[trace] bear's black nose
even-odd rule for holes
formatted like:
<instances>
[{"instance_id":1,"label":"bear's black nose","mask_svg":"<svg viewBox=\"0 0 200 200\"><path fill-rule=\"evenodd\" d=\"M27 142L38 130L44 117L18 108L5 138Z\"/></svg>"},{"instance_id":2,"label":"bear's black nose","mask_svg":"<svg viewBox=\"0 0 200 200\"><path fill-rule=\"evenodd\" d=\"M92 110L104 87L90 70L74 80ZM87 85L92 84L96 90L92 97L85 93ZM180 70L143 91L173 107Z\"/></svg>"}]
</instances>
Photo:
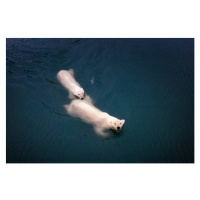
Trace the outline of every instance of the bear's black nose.
<instances>
[{"instance_id":1,"label":"bear's black nose","mask_svg":"<svg viewBox=\"0 0 200 200\"><path fill-rule=\"evenodd\" d=\"M81 98L82 101L84 98Z\"/></svg>"},{"instance_id":2,"label":"bear's black nose","mask_svg":"<svg viewBox=\"0 0 200 200\"><path fill-rule=\"evenodd\" d=\"M117 127L118 131L120 128L121 127Z\"/></svg>"}]
</instances>

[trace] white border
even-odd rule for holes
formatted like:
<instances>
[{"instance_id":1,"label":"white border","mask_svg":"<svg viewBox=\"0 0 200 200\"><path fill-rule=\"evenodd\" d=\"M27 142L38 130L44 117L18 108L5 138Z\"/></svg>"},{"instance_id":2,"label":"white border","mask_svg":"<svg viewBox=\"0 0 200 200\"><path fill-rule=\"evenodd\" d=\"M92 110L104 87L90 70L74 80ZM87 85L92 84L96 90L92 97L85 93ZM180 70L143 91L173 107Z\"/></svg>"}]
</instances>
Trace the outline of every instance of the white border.
<instances>
[{"instance_id":1,"label":"white border","mask_svg":"<svg viewBox=\"0 0 200 200\"><path fill-rule=\"evenodd\" d=\"M0 145L0 169L1 199L14 199L18 198L23 199L97 199L151 199L197 199L200 197L197 186L200 186L199 161L199 109L198 102L200 102L198 90L199 86L199 56L200 38L198 1L146 1L142 0L138 1L79 1L29 1L20 0L18 1L1 1L0 10L1 8L0 17L1 22L0 53L1 57L0 61L1 71L1 124ZM9 37L92 37L129 37L133 38L152 37L190 37L195 38L195 88L196 92L195 99L195 115L196 119L195 136L195 164L107 164L46 164L42 165L38 164L5 164L5 86L5 65L6 61L5 56L5 38Z\"/></svg>"}]
</instances>

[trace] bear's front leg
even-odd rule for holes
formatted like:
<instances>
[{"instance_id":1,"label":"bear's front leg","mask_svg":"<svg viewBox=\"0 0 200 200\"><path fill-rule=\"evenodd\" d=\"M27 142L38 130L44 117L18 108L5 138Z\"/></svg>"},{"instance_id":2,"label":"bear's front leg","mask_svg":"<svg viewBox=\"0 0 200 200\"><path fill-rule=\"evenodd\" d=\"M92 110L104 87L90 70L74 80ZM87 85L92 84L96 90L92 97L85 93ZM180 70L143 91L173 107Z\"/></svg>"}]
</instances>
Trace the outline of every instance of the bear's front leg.
<instances>
[{"instance_id":1,"label":"bear's front leg","mask_svg":"<svg viewBox=\"0 0 200 200\"><path fill-rule=\"evenodd\" d=\"M109 137L109 134L106 132L104 131L106 130L101 127L95 126L94 129L96 133L100 136L105 138Z\"/></svg>"},{"instance_id":2,"label":"bear's front leg","mask_svg":"<svg viewBox=\"0 0 200 200\"><path fill-rule=\"evenodd\" d=\"M72 92L69 92L69 97L68 95L69 99L74 100L72 99L76 99L76 98Z\"/></svg>"}]
</instances>

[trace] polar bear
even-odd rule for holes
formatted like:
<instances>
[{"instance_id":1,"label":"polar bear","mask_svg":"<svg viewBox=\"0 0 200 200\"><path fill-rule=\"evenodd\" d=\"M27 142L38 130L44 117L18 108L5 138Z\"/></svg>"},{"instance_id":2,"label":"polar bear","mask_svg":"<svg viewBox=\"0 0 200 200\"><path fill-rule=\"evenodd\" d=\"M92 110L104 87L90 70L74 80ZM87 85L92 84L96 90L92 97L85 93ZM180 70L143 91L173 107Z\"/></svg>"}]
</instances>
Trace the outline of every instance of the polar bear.
<instances>
[{"instance_id":1,"label":"polar bear","mask_svg":"<svg viewBox=\"0 0 200 200\"><path fill-rule=\"evenodd\" d=\"M62 86L66 88L69 92L69 97L70 99L74 99L74 95L75 96L82 100L84 99L84 91L79 84L74 78L74 73L73 69L68 69L70 70L62 70L57 73L57 79L61 82Z\"/></svg>"},{"instance_id":2,"label":"polar bear","mask_svg":"<svg viewBox=\"0 0 200 200\"><path fill-rule=\"evenodd\" d=\"M104 131L107 129L112 129L118 132L121 130L125 122L125 120L120 120L112 116L105 112L103 112L97 108L92 104L86 101L82 101L78 99L74 100L73 99L69 105L64 105L64 106L67 111L69 115L80 118L85 122L93 125L94 129L97 134L102 136L104 137L108 137L108 133Z\"/></svg>"}]
</instances>

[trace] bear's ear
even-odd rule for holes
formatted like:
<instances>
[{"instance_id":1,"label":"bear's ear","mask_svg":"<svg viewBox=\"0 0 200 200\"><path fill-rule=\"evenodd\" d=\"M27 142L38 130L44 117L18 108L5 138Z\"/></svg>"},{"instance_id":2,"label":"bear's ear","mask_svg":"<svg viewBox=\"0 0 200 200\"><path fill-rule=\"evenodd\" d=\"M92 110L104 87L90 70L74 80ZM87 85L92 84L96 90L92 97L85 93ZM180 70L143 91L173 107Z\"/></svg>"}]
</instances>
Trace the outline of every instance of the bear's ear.
<instances>
[{"instance_id":1,"label":"bear's ear","mask_svg":"<svg viewBox=\"0 0 200 200\"><path fill-rule=\"evenodd\" d=\"M124 125L125 121L125 120L123 119L121 120Z\"/></svg>"}]
</instances>

